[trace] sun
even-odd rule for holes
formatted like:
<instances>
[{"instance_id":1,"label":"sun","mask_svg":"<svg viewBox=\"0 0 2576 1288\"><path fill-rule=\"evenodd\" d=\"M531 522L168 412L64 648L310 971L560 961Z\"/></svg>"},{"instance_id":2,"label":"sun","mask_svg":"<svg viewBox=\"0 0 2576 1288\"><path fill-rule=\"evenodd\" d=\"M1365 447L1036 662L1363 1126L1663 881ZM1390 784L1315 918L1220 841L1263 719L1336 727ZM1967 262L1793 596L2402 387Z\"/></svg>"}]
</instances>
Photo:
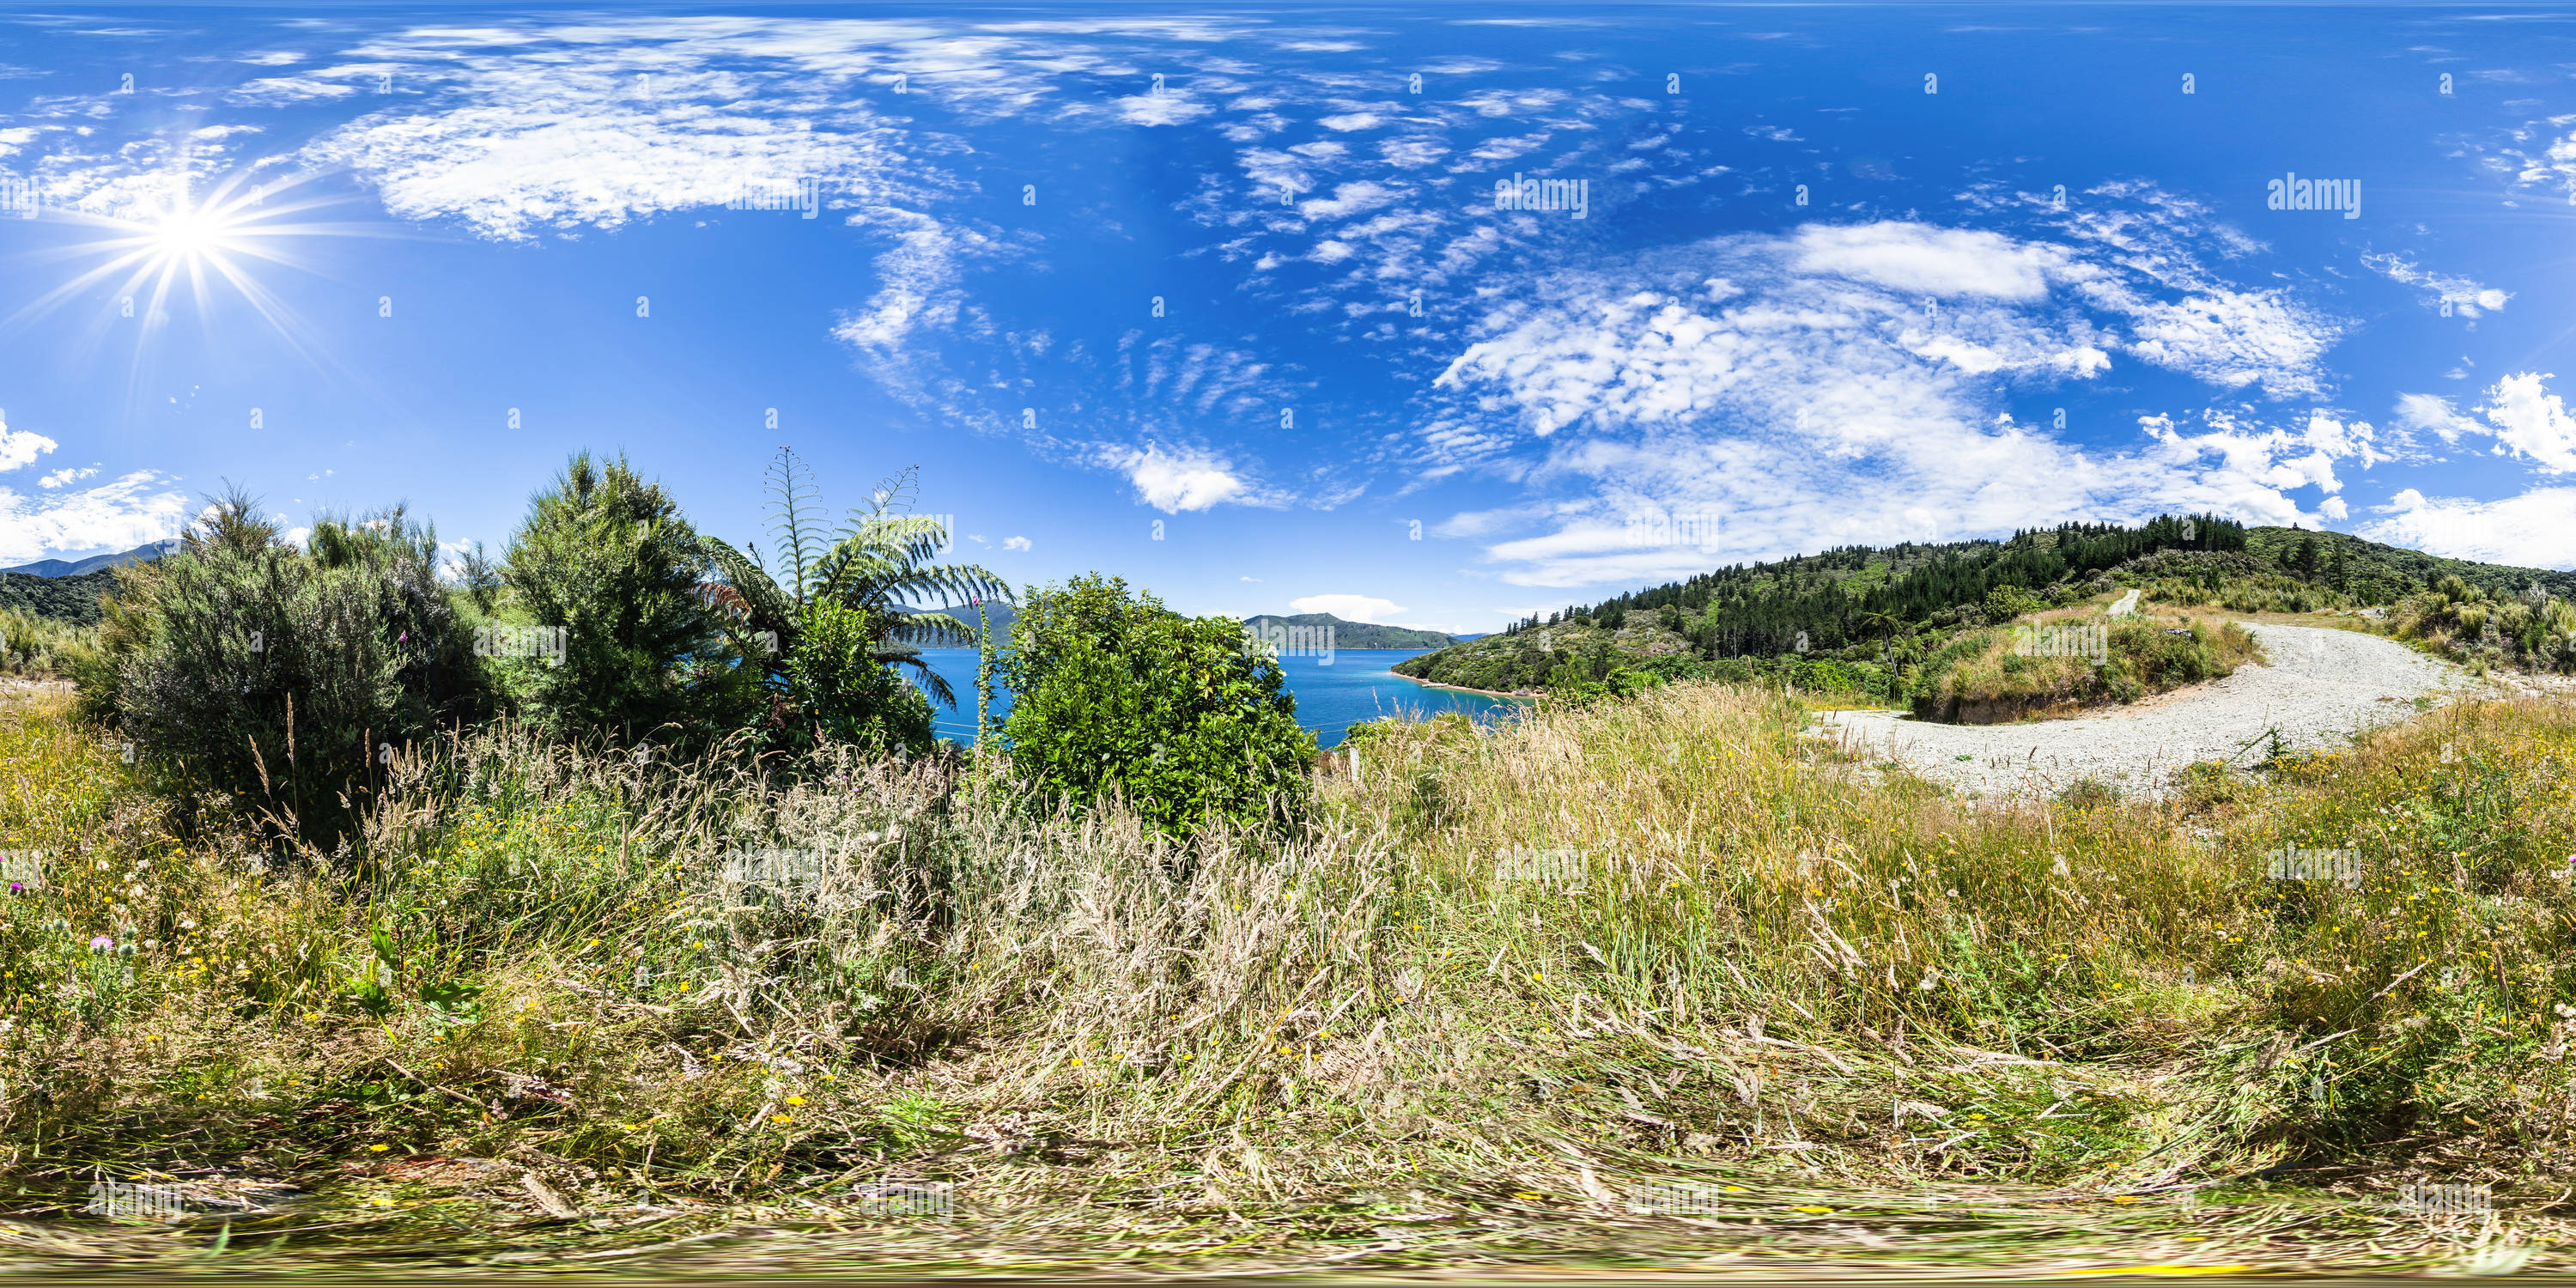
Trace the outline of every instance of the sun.
<instances>
[{"instance_id":1,"label":"sun","mask_svg":"<svg viewBox=\"0 0 2576 1288\"><path fill-rule=\"evenodd\" d=\"M193 260L203 255L241 250L241 246L233 235L234 223L219 212L199 208L169 211L152 223L146 233L160 256L176 259Z\"/></svg>"},{"instance_id":2,"label":"sun","mask_svg":"<svg viewBox=\"0 0 2576 1288\"><path fill-rule=\"evenodd\" d=\"M292 342L294 328L285 305L258 280L263 268L305 268L291 249L296 239L337 235L383 235L375 228L312 222L302 217L330 201L297 192L315 176L304 174L257 183L240 172L201 188L185 174L58 210L62 216L90 234L49 253L55 257L99 260L20 309L5 324L12 328L79 301L106 303L108 319L138 318L147 334L165 322L175 297L185 295L203 321L226 294L237 297Z\"/></svg>"}]
</instances>

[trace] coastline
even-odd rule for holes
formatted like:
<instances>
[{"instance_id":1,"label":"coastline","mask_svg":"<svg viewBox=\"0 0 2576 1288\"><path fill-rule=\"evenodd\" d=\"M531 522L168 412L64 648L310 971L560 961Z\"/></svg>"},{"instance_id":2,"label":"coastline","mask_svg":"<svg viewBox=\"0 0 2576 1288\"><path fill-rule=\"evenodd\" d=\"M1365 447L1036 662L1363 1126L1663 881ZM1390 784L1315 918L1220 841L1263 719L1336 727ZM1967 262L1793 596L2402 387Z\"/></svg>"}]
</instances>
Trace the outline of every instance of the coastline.
<instances>
[{"instance_id":1,"label":"coastline","mask_svg":"<svg viewBox=\"0 0 2576 1288\"><path fill-rule=\"evenodd\" d=\"M1425 687L1477 694L1494 698L1527 702L1538 700L1539 694L1484 690L1471 687L1443 684L1400 673L1390 669L1387 673Z\"/></svg>"}]
</instances>

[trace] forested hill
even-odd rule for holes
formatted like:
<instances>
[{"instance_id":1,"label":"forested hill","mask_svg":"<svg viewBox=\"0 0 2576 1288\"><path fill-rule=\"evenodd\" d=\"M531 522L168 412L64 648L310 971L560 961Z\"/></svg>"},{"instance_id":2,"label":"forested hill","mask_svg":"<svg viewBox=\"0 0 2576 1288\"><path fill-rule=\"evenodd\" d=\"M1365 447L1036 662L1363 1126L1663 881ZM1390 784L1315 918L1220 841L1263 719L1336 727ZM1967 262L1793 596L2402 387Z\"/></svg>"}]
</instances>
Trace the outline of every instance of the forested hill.
<instances>
[{"instance_id":1,"label":"forested hill","mask_svg":"<svg viewBox=\"0 0 2576 1288\"><path fill-rule=\"evenodd\" d=\"M2229 520L2197 515L2178 519L2163 515L2138 528L2086 523L2018 533L2010 540L1904 544L1882 548L1850 546L1776 562L1734 566L1567 610L1543 620L1535 615L1508 629L1508 634L1568 620L1621 620L1641 611L1687 637L1701 656L1763 656L1843 647L1906 624L1936 627L1956 623L1960 610L1983 604L1989 592L2001 586L2032 591L2102 573L2143 555L2165 550L2242 552L2248 545L2248 529Z\"/></svg>"},{"instance_id":2,"label":"forested hill","mask_svg":"<svg viewBox=\"0 0 2576 1288\"><path fill-rule=\"evenodd\" d=\"M2160 517L2138 528L2088 524L2021 532L2006 540L1841 548L1818 554L1727 568L1518 622L1500 635L1399 663L1400 673L1472 687L1512 688L1550 685L1555 666L1587 650L1601 650L1592 671L1623 664L1683 672L1696 660L1832 657L1897 666L1919 658L1960 629L1991 625L2035 609L2071 603L2123 586L2251 612L2268 608L2294 612L2395 604L2455 577L2476 595L2498 600L2537 596L2576 601L2576 573L2449 559L2336 533L2244 525L2208 516Z\"/></svg>"},{"instance_id":3,"label":"forested hill","mask_svg":"<svg viewBox=\"0 0 2576 1288\"><path fill-rule=\"evenodd\" d=\"M14 572L0 573L0 607L17 609L32 615L81 626L96 625L100 618L99 598L114 589L114 569L101 567L89 572L66 576L50 576Z\"/></svg>"}]
</instances>

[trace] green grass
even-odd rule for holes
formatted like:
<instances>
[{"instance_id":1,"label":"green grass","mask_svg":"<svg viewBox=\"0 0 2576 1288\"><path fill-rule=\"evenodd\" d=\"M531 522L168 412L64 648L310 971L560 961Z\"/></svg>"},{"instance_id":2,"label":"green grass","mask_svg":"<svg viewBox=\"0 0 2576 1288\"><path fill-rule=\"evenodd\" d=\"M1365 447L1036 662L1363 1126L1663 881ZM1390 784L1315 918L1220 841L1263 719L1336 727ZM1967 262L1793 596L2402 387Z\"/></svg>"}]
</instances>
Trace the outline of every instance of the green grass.
<instances>
[{"instance_id":1,"label":"green grass","mask_svg":"<svg viewBox=\"0 0 2576 1288\"><path fill-rule=\"evenodd\" d=\"M1058 1270L1336 1265L1725 1265L2441 1264L2464 1257L2475 1231L2366 1206L2408 1179L2483 1182L2535 1239L2571 1177L2565 1044L2576 1016L2565 856L2576 851L2576 713L2563 703L2460 704L2342 752L2202 773L2176 800L1978 807L1828 753L1779 691L1684 683L1479 735L1454 722L1379 728L1327 778L1314 832L1288 844L1213 834L1181 849L1123 817L1035 814L994 766L838 759L807 776L736 758L678 767L551 746L515 729L464 737L403 763L359 846L255 868L227 829L176 838L112 752L43 696L0 709L0 834L57 857L0 920L9 1030L0 1036L0 1152L21 1215L0 1236L24 1258L162 1264L207 1257L214 1221L126 1225L76 1215L92 1167L218 1191L274 1182L306 1201L231 1217L231 1249L276 1246L262 1265L361 1268L413 1258L607 1253L734 1229L737 1267L849 1256L884 1267ZM2356 888L2263 880L2263 855L2284 843L2357 849L2370 877ZM852 1187L891 1179L953 1182L953 1223L867 1214ZM1641 1186L1670 1179L1743 1187L1703 1223L1628 1212ZM781 892L727 880L726 853L823 849L816 880ZM688 1244L654 1254L683 1270L717 1254ZM583 1216L550 1219L523 1175ZM138 944L133 958L90 952L93 935Z\"/></svg>"}]
</instances>

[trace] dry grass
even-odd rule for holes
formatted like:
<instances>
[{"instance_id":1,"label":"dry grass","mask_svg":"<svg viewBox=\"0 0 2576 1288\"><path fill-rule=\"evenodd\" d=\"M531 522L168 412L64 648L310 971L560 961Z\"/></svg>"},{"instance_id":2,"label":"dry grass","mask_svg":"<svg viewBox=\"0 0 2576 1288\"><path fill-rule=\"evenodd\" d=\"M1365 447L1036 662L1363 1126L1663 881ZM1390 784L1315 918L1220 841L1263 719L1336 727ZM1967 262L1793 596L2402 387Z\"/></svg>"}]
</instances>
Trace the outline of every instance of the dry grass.
<instances>
[{"instance_id":1,"label":"dry grass","mask_svg":"<svg viewBox=\"0 0 2576 1288\"><path fill-rule=\"evenodd\" d=\"M802 777L732 758L676 768L552 747L504 730L415 757L360 847L257 870L221 836L174 841L107 751L65 724L58 698L0 713L0 830L61 856L0 927L14 995L0 1054L0 1133L26 1216L77 1208L92 1165L231 1192L272 1182L311 1196L234 1215L239 1232L281 1232L312 1263L615 1250L708 1231L820 1223L805 1243L902 1265L1094 1266L1132 1244L1147 1265L1621 1258L1748 1265L1824 1252L1971 1265L1999 1246L2033 1257L2221 1255L2279 1266L2325 1254L2281 1230L2379 1239L2387 1265L2456 1257L2472 1232L2357 1206L2409 1177L2491 1183L2500 1205L2532 1213L2564 1187L2566 940L2576 718L2566 703L2464 706L2256 782L2219 776L2170 805L1972 807L1910 780L1881 785L1803 739L1800 708L1775 692L1682 685L1481 735L1454 720L1396 730L1331 774L1316 827L1293 840L1219 834L1178 849L1119 813L1038 815L993 767L843 761ZM202 1232L115 1233L78 1219L13 1236L28 1255L195 1256ZM2265 881L2262 854L2285 841L2362 850L2372 879L2353 890ZM864 1219L854 1184L954 1183L957 1225ZM1679 1179L1740 1186L1705 1223L1625 1213L1646 1183ZM821 856L785 882L728 880L726 855L772 847ZM2245 1179L2280 1164L2332 1187L2284 1196ZM1974 1221L1922 1198L1926 1186L1988 1204ZM132 959L87 950L98 934L139 945ZM794 1247L785 1233L752 1239L758 1258Z\"/></svg>"}]
</instances>

